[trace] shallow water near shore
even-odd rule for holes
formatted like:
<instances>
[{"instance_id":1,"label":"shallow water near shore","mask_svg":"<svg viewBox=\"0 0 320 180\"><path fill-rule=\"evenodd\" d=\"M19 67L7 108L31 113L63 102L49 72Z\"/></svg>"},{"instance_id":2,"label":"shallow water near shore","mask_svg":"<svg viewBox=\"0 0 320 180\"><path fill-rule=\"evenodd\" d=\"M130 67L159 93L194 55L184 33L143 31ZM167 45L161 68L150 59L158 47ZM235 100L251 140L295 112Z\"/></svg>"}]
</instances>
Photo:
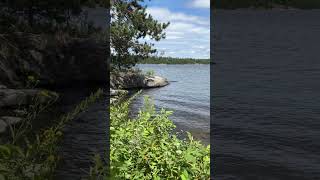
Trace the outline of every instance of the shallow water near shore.
<instances>
[{"instance_id":1,"label":"shallow water near shore","mask_svg":"<svg viewBox=\"0 0 320 180\"><path fill-rule=\"evenodd\" d=\"M177 127L178 131L182 130L191 132L195 138L202 141L206 144L209 144L210 114L210 104L209 100L210 94L210 65L190 64L182 65L144 64L140 64L136 66L145 72L152 70L156 73L154 74L168 79L170 84L164 87L143 90L141 94L137 98L133 100L131 107L132 111L137 112L143 105L143 100L145 95L150 96L154 101L156 109L164 108L173 111L173 113L170 117Z\"/></svg>"},{"instance_id":2,"label":"shallow water near shore","mask_svg":"<svg viewBox=\"0 0 320 180\"><path fill-rule=\"evenodd\" d=\"M320 106L319 99L320 85L319 81L320 73L319 48L320 36L320 10L314 10L265 10L243 10L227 11L219 10L213 15L214 21L213 31L215 36L214 49L214 59L216 63L212 68L212 82L213 111L211 130L213 134L212 140L214 149L210 156L214 158L214 171L215 179L231 179L246 180L250 179L273 180L289 180L320 179L320 155L319 151L320 143Z\"/></svg>"},{"instance_id":3,"label":"shallow water near shore","mask_svg":"<svg viewBox=\"0 0 320 180\"><path fill-rule=\"evenodd\" d=\"M87 178L89 174L89 169L92 165L93 155L98 154L103 155L107 147L107 109L106 104L107 98L103 97L98 101L90 106L85 112L79 114L75 119L68 123L66 125L63 131L63 136L61 141L59 144L58 154L61 159L58 164L54 179L60 179L69 180ZM55 105L51 111L62 115L71 111L75 108L74 107L97 89L67 89L61 91L61 102ZM61 116L53 115L47 118L53 117L57 118Z\"/></svg>"}]
</instances>

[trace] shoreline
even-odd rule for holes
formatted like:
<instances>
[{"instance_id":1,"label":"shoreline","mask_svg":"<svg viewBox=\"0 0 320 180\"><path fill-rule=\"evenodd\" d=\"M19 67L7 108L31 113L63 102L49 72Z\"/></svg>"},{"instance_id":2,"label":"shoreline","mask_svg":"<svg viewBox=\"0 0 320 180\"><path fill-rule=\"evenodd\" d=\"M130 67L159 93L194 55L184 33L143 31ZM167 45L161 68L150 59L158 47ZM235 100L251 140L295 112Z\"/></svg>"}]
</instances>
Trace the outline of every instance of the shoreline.
<instances>
[{"instance_id":1,"label":"shoreline","mask_svg":"<svg viewBox=\"0 0 320 180\"><path fill-rule=\"evenodd\" d=\"M158 88L163 87L169 85L169 81L165 78L160 76L142 74L141 71L134 71L132 72L114 72L114 73L110 75L110 91L109 89L110 104L121 102L128 94L133 91L145 89Z\"/></svg>"},{"instance_id":2,"label":"shoreline","mask_svg":"<svg viewBox=\"0 0 320 180\"><path fill-rule=\"evenodd\" d=\"M169 118L176 127L175 128L172 132L177 133L177 137L181 140L187 138L187 132L190 132L195 139L196 140L200 142L201 144L205 146L210 145L210 131L203 131L203 129L190 127L186 126L186 125L175 122L169 117ZM116 105L122 102L124 102L134 96L138 93L138 96L133 99L133 100L140 96L139 91L138 89L131 89L127 91L127 93L120 97L116 103ZM130 113L129 112L130 118L136 119L134 118L136 118L140 108L138 109L133 109L133 107L131 105L129 109ZM167 110L169 109L164 108Z\"/></svg>"},{"instance_id":3,"label":"shoreline","mask_svg":"<svg viewBox=\"0 0 320 180\"><path fill-rule=\"evenodd\" d=\"M195 139L201 141L202 144L206 145L210 144L210 140L209 140L208 136L210 132L209 130L207 131L198 127L187 125L178 121L174 121L170 118L174 123L176 126L175 132L179 132L183 131L184 132L189 131L193 135ZM160 93L161 93L162 89L156 89L154 90L149 91L147 90L142 92L142 94L139 94L139 97L136 97L138 102L139 102L143 99L143 95L149 95L152 97L157 98L153 95ZM126 95L125 96L120 98L118 102L121 102L132 97L135 93L139 91L140 88L131 89L133 88L129 89L125 89L128 90ZM144 68L139 66L140 65L155 65L155 66L160 65L157 67L166 67L167 64L137 64L138 66L137 68L141 68L145 71L148 71L149 69L144 69ZM139 106L133 105L136 107L131 109L132 114L134 117L139 110L140 106L139 104ZM183 121L189 121L187 120L191 117L187 116L180 116L181 119L186 119ZM179 67L184 68L183 66L170 66L174 69ZM181 65L187 65L186 67L193 67L192 65L188 66L190 64L178 64ZM157 104L159 105L156 106L161 109L161 108L165 106ZM157 72L157 70L153 68L152 69L153 66L150 66L150 71L153 69ZM211 64L207 64L202 68L209 67L207 66ZM180 139L187 137L182 135ZM162 74L165 78L168 75ZM153 92L153 94L149 94L148 92ZM168 64L171 65L178 65L176 64ZM179 103L177 100L175 103ZM178 111L179 113L179 109L177 109L177 113ZM175 112L176 110L172 110ZM203 64L198 64L201 65ZM169 81L170 83L170 78Z\"/></svg>"}]
</instances>

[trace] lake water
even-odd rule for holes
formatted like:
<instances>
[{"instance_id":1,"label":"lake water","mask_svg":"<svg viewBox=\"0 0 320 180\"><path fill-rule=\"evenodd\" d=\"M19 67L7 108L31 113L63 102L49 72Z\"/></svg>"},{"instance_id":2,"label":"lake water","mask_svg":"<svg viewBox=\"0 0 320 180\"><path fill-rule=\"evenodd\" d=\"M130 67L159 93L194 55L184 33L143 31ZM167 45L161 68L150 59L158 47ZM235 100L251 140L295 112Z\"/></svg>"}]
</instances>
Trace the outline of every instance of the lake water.
<instances>
[{"instance_id":1,"label":"lake water","mask_svg":"<svg viewBox=\"0 0 320 180\"><path fill-rule=\"evenodd\" d=\"M258 10L246 10L224 11L220 10L213 14L215 40L214 41L214 59L216 63L212 68L212 79L213 87L212 91L213 111L211 130L213 135L211 143L214 149L211 155L214 159L214 173L215 179L246 180L250 179L289 180L320 179L320 103L319 99L320 89L320 62L319 58L320 26L320 10L274 10L268 11Z\"/></svg>"},{"instance_id":2,"label":"lake water","mask_svg":"<svg viewBox=\"0 0 320 180\"><path fill-rule=\"evenodd\" d=\"M167 78L170 83L169 85L161 88L147 89L143 90L142 94L135 99L132 104L133 111L136 111L143 106L143 98L145 94L153 98L157 109L162 108L174 111L170 118L177 126L178 130L190 131L197 138L207 143L209 142L210 124L210 66L208 65L156 65L147 65L138 65L138 67L144 71L154 70L155 74Z\"/></svg>"},{"instance_id":3,"label":"lake water","mask_svg":"<svg viewBox=\"0 0 320 180\"><path fill-rule=\"evenodd\" d=\"M107 102L108 98L104 97L93 104L71 121L67 123L63 131L63 135L62 140L59 145L58 154L61 159L58 164L54 179L60 180L61 179L65 180L84 179L88 178L90 166L93 166L93 157L95 154L99 154L104 157L104 154L107 149L107 116L108 118L107 109ZM95 93L96 89L67 89L60 92L61 98L61 102L59 102L53 111L52 117L57 116L56 114L64 114L70 112L83 100L90 95L91 91Z\"/></svg>"}]
</instances>

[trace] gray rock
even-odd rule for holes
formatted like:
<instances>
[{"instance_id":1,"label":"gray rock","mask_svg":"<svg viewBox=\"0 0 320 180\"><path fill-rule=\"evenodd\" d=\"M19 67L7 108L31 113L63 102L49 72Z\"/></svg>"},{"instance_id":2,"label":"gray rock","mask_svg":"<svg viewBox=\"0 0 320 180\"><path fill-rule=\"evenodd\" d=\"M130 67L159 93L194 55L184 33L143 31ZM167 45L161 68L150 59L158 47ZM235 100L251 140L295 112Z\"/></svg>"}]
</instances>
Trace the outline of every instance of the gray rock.
<instances>
[{"instance_id":1,"label":"gray rock","mask_svg":"<svg viewBox=\"0 0 320 180\"><path fill-rule=\"evenodd\" d=\"M7 123L9 125L14 125L21 122L23 119L19 117L5 116L1 117L0 118L0 119Z\"/></svg>"},{"instance_id":2,"label":"gray rock","mask_svg":"<svg viewBox=\"0 0 320 180\"><path fill-rule=\"evenodd\" d=\"M145 87L148 88L162 87L167 85L169 84L166 78L165 78L158 76L154 76L152 77L147 77L145 80Z\"/></svg>"},{"instance_id":3,"label":"gray rock","mask_svg":"<svg viewBox=\"0 0 320 180\"><path fill-rule=\"evenodd\" d=\"M4 85L1 85L0 83L0 89L6 89L8 88Z\"/></svg>"},{"instance_id":4,"label":"gray rock","mask_svg":"<svg viewBox=\"0 0 320 180\"><path fill-rule=\"evenodd\" d=\"M16 109L12 111L14 112L13 113L17 116L21 117L26 115L27 113L27 112L23 110Z\"/></svg>"},{"instance_id":5,"label":"gray rock","mask_svg":"<svg viewBox=\"0 0 320 180\"><path fill-rule=\"evenodd\" d=\"M24 33L17 33L15 34L10 34L15 37L14 45L21 53L14 53L4 56L0 55L0 83L9 87L20 88L25 86L26 76L21 75L21 72L28 72L35 77L39 81L38 86L44 86L48 85L53 86L65 86L78 85L87 86L91 84L106 84L106 78L108 71L108 64L106 58L106 45L97 41L85 38L73 38L65 37L63 42L58 38L48 35L39 35Z\"/></svg>"},{"instance_id":6,"label":"gray rock","mask_svg":"<svg viewBox=\"0 0 320 180\"><path fill-rule=\"evenodd\" d=\"M116 89L128 89L139 88L143 88L144 86L144 79L145 79L144 75L138 72L133 72L127 71L129 72L122 72L112 73L110 76L110 82L111 88Z\"/></svg>"},{"instance_id":7,"label":"gray rock","mask_svg":"<svg viewBox=\"0 0 320 180\"><path fill-rule=\"evenodd\" d=\"M54 98L57 98L58 95L55 93L50 91L46 91L35 89L0 89L0 107L16 107L28 105L32 103L37 96L39 103L44 103Z\"/></svg>"},{"instance_id":8,"label":"gray rock","mask_svg":"<svg viewBox=\"0 0 320 180\"><path fill-rule=\"evenodd\" d=\"M32 58L40 64L44 63L43 62L43 54L42 54L39 52L33 49L29 51L30 54Z\"/></svg>"},{"instance_id":9,"label":"gray rock","mask_svg":"<svg viewBox=\"0 0 320 180\"><path fill-rule=\"evenodd\" d=\"M110 82L111 88L116 89L127 89L146 88L152 88L165 86L169 84L167 80L167 79L164 78L159 76L154 76L148 77L143 74L139 72L119 72L117 73L111 74L110 78Z\"/></svg>"},{"instance_id":10,"label":"gray rock","mask_svg":"<svg viewBox=\"0 0 320 180\"><path fill-rule=\"evenodd\" d=\"M29 99L30 99L35 96L39 92L36 90L32 90L12 89L0 89L0 107L16 107L22 105L26 105L29 103Z\"/></svg>"},{"instance_id":11,"label":"gray rock","mask_svg":"<svg viewBox=\"0 0 320 180\"><path fill-rule=\"evenodd\" d=\"M115 96L116 94L116 90L110 88L110 96Z\"/></svg>"},{"instance_id":12,"label":"gray rock","mask_svg":"<svg viewBox=\"0 0 320 180\"><path fill-rule=\"evenodd\" d=\"M8 125L7 123L0 119L0 133L2 133L6 132L6 129Z\"/></svg>"},{"instance_id":13,"label":"gray rock","mask_svg":"<svg viewBox=\"0 0 320 180\"><path fill-rule=\"evenodd\" d=\"M110 104L116 103L118 100L117 98L110 98Z\"/></svg>"},{"instance_id":14,"label":"gray rock","mask_svg":"<svg viewBox=\"0 0 320 180\"><path fill-rule=\"evenodd\" d=\"M20 123L23 119L19 117L3 116L4 117L0 117L0 134L3 133L5 133L7 129L8 126L14 125Z\"/></svg>"},{"instance_id":15,"label":"gray rock","mask_svg":"<svg viewBox=\"0 0 320 180\"><path fill-rule=\"evenodd\" d=\"M0 84L5 85L12 85L17 86L22 85L17 81L18 77L17 74L13 71L15 71L15 62L10 59L6 59L2 56L0 54ZM1 87L0 89L2 89Z\"/></svg>"},{"instance_id":16,"label":"gray rock","mask_svg":"<svg viewBox=\"0 0 320 180\"><path fill-rule=\"evenodd\" d=\"M119 96L124 95L128 93L128 91L124 90L115 90L110 88L110 96Z\"/></svg>"}]
</instances>

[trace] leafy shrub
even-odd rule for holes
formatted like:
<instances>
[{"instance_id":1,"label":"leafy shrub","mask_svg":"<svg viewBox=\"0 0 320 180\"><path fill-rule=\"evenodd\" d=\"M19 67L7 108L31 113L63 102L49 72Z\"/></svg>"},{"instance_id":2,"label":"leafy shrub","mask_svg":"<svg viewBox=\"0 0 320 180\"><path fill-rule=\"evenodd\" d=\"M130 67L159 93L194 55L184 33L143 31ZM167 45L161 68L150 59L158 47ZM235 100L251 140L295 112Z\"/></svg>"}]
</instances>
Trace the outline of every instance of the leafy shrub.
<instances>
[{"instance_id":1,"label":"leafy shrub","mask_svg":"<svg viewBox=\"0 0 320 180\"><path fill-rule=\"evenodd\" d=\"M146 73L146 76L151 77L155 75L155 74L154 70L150 70L146 71L145 75Z\"/></svg>"},{"instance_id":2,"label":"leafy shrub","mask_svg":"<svg viewBox=\"0 0 320 180\"><path fill-rule=\"evenodd\" d=\"M35 102L28 111L28 115L18 127L12 127L11 132L12 140L0 146L0 179L11 180L22 180L20 179L29 180L34 180L53 179L54 172L59 158L57 152L61 138L63 135L62 131L66 123L70 122L72 120L80 113L84 111L99 98L102 97L103 91L99 89L97 92L92 94L75 107L75 109L69 113L61 117L53 126L43 130L37 134L31 134L34 136L27 136L31 129L30 125L41 112L48 108L48 104L42 105L36 100Z\"/></svg>"},{"instance_id":3,"label":"leafy shrub","mask_svg":"<svg viewBox=\"0 0 320 180\"><path fill-rule=\"evenodd\" d=\"M0 145L0 178L13 180L28 179L52 179L53 173L55 169L59 158L56 154L57 146L56 144L62 134L60 131L55 131L51 128L44 131L44 133L39 136L36 136L36 141L31 143L26 138L26 147L19 145L10 144Z\"/></svg>"},{"instance_id":4,"label":"leafy shrub","mask_svg":"<svg viewBox=\"0 0 320 180\"><path fill-rule=\"evenodd\" d=\"M110 159L110 173L111 179L183 179L209 179L210 175L210 160L209 156L210 146L205 147L198 141L194 140L190 133L188 133L188 138L181 140L173 133L175 126L172 121L168 118L172 112L163 109L157 114L153 104L146 96L144 109L140 110L138 116L134 119L129 119L129 107L131 99L118 105L110 107Z\"/></svg>"}]
</instances>

